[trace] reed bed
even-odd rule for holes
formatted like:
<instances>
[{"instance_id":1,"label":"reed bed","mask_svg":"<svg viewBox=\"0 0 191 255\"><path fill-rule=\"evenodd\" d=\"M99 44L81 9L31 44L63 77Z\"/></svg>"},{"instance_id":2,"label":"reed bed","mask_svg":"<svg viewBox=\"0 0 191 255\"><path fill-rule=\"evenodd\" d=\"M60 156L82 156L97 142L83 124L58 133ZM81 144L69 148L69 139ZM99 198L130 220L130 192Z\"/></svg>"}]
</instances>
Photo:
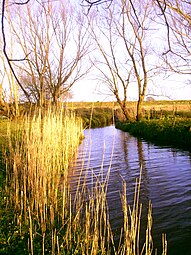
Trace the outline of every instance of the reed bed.
<instances>
[{"instance_id":1,"label":"reed bed","mask_svg":"<svg viewBox=\"0 0 191 255\"><path fill-rule=\"evenodd\" d=\"M79 185L76 189L75 199L72 194L69 179L69 169L71 161L73 160L83 133L82 122L73 114L62 110L56 111L49 110L44 114L35 114L24 118L24 119L13 134L8 128L9 145L6 154L6 210L13 211L9 218L14 226L14 239L20 241L12 248L4 247L5 254L10 254L11 248L15 254L82 254L86 255L103 254L137 255L142 254L149 255L153 254L153 242L151 234L152 220L152 207L149 203L148 218L148 223L146 231L146 237L144 246L139 248L140 238L140 226L142 205L139 202L141 179L141 173L135 188L134 204L131 206L127 205L126 186L124 182L124 191L121 197L124 217L124 225L121 231L121 236L117 245L116 245L110 224L108 207L107 202L107 188L109 179L110 167L105 178L101 174L92 185L92 187L86 186L86 178L80 176ZM165 235L163 241L163 255L167 254L167 245ZM12 235L6 241L6 245L10 246L15 242L11 242Z\"/></svg>"},{"instance_id":2,"label":"reed bed","mask_svg":"<svg viewBox=\"0 0 191 255\"><path fill-rule=\"evenodd\" d=\"M9 206L13 206L17 212L16 217L17 224L20 224L21 235L26 235L21 230L28 228L29 244L29 249L32 254L39 254L40 250L45 255L46 245L51 246L51 250L54 251L58 245L57 235L58 227L65 226L65 222L70 216L68 211L69 195L69 189L67 181L68 169L70 161L73 157L77 149L83 133L81 120L77 119L73 114L67 114L62 111L56 112L49 110L42 116L42 114L34 114L32 118L28 116L24 118L23 123L19 123L19 127L14 134L9 133L9 144L7 160L7 183L6 187L9 199ZM37 247L35 252L35 242L38 243L41 241L41 248ZM52 244L46 243L46 238L52 240Z\"/></svg>"}]
</instances>

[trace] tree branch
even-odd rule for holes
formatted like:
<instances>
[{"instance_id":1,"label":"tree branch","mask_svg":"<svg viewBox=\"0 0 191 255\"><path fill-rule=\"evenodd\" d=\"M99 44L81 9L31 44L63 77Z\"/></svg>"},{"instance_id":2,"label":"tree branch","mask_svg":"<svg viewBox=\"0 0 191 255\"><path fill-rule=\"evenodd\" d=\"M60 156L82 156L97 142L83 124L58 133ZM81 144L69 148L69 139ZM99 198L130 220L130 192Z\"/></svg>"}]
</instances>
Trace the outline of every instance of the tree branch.
<instances>
[{"instance_id":1,"label":"tree branch","mask_svg":"<svg viewBox=\"0 0 191 255\"><path fill-rule=\"evenodd\" d=\"M24 5L28 3L29 3L30 0L25 1L27 2L16 2L13 4L20 5Z\"/></svg>"},{"instance_id":2,"label":"tree branch","mask_svg":"<svg viewBox=\"0 0 191 255\"><path fill-rule=\"evenodd\" d=\"M19 80L15 72L11 63L13 60L12 61L9 57L6 50L6 40L4 24L5 16L5 1L7 0L3 0L2 3L2 8L1 25L1 29L3 41L3 52L4 54L11 71L15 79L22 90L29 101L30 103L30 98L27 92L22 85Z\"/></svg>"},{"instance_id":3,"label":"tree branch","mask_svg":"<svg viewBox=\"0 0 191 255\"><path fill-rule=\"evenodd\" d=\"M88 12L87 12L88 14L90 10L93 6L97 6L104 3L110 2L109 5L110 7L110 3L111 4L113 0L83 0L82 3L84 2L87 4L82 4L83 7L88 7Z\"/></svg>"},{"instance_id":4,"label":"tree branch","mask_svg":"<svg viewBox=\"0 0 191 255\"><path fill-rule=\"evenodd\" d=\"M164 5L164 7L162 6L159 0L156 0L157 3L161 11L163 16L164 16L165 23L167 28L167 38L169 49L168 51L163 53L163 55L165 55L170 52L172 52L170 40L170 26L167 19L165 11L166 11L166 3L167 2L163 1Z\"/></svg>"}]
</instances>

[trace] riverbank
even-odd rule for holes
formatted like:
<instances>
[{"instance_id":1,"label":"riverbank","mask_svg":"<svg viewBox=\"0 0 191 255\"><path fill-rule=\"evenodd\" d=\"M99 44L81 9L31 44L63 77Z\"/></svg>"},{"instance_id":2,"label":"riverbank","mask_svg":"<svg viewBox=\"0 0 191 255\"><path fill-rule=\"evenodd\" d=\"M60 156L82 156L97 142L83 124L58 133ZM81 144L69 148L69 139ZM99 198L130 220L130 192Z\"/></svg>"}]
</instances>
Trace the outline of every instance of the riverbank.
<instances>
[{"instance_id":1,"label":"riverbank","mask_svg":"<svg viewBox=\"0 0 191 255\"><path fill-rule=\"evenodd\" d=\"M121 121L116 122L115 126L119 129L129 133L137 137L139 137L151 142L152 142L158 145L173 146L178 148L187 150L191 151L191 119L185 119L179 118L181 119L161 119L145 120L137 122L119 122Z\"/></svg>"}]
</instances>

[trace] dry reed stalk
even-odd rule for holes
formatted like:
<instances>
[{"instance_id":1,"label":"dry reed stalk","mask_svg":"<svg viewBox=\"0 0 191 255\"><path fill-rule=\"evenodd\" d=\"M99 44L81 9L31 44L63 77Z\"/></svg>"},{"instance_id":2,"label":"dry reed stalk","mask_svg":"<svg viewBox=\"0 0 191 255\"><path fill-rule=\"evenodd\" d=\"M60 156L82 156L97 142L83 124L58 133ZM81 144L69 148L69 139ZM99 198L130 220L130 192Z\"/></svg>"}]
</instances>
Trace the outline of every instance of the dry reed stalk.
<instances>
[{"instance_id":1,"label":"dry reed stalk","mask_svg":"<svg viewBox=\"0 0 191 255\"><path fill-rule=\"evenodd\" d=\"M162 243L163 251L162 255L167 255L167 243L166 234L163 234L162 237Z\"/></svg>"},{"instance_id":2,"label":"dry reed stalk","mask_svg":"<svg viewBox=\"0 0 191 255\"><path fill-rule=\"evenodd\" d=\"M131 208L127 203L126 186L125 182L123 185L123 191L122 200L124 219L124 226L121 235L123 235L124 242L123 242L121 247L119 247L119 251L120 249L122 250L122 254L126 254L128 255L132 254L134 255L139 254L139 245L140 225L142 208L142 204L139 204L140 189L141 177L141 173L140 176L139 180L136 180L135 190L134 195L134 201L132 209Z\"/></svg>"}]
</instances>

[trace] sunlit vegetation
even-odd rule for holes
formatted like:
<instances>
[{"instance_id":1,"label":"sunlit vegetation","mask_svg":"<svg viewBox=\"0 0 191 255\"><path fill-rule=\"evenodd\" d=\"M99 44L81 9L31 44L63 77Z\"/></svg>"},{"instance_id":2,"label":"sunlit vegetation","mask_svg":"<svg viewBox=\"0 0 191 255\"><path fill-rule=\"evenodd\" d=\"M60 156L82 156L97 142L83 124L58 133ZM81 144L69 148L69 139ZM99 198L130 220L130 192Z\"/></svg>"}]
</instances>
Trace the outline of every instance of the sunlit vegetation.
<instances>
[{"instance_id":1,"label":"sunlit vegetation","mask_svg":"<svg viewBox=\"0 0 191 255\"><path fill-rule=\"evenodd\" d=\"M17 254L20 252L27 254L29 249L32 254L45 254L45 249L49 251L49 245L54 246L52 236L57 236L57 230L61 230L61 226L65 220L68 210L64 210L65 206L70 201L66 201L67 192L67 178L69 163L74 155L82 138L83 133L81 120L77 119L74 115L70 115L66 114L61 111L54 112L48 111L45 115L37 114L32 117L25 117L23 121L16 121L8 123L7 131L8 147L6 150L6 181L4 199L4 212L1 224L2 237L2 251L8 254L12 253ZM62 184L64 191L62 195L60 191L60 186ZM10 221L10 228L4 225ZM16 130L11 129L9 125L13 125ZM58 224L60 226L56 231L55 226Z\"/></svg>"},{"instance_id":2,"label":"sunlit vegetation","mask_svg":"<svg viewBox=\"0 0 191 255\"><path fill-rule=\"evenodd\" d=\"M114 114L114 110L113 108L99 107L101 108L96 107L98 108L79 108L74 111L76 114L82 118L83 124L85 128L91 127L91 128L107 126L111 125L114 121L113 118Z\"/></svg>"},{"instance_id":3,"label":"sunlit vegetation","mask_svg":"<svg viewBox=\"0 0 191 255\"><path fill-rule=\"evenodd\" d=\"M191 150L191 120L180 120L176 121L170 120L149 120L151 121L130 122L122 123L118 123L117 122L116 127L120 129L128 132L133 135L140 137L152 142L162 145L169 145L180 148Z\"/></svg>"},{"instance_id":4,"label":"sunlit vegetation","mask_svg":"<svg viewBox=\"0 0 191 255\"><path fill-rule=\"evenodd\" d=\"M182 101L178 102L173 102L171 105L169 102L165 104L153 103L153 102L145 106L143 115L144 117L141 121L135 122L129 122L122 119L120 110L117 111L117 116L119 116L116 123L116 127L120 129L128 132L136 136L140 137L157 144L163 145L167 145L176 147L188 150L191 150L191 106L190 101Z\"/></svg>"},{"instance_id":5,"label":"sunlit vegetation","mask_svg":"<svg viewBox=\"0 0 191 255\"><path fill-rule=\"evenodd\" d=\"M152 207L149 203L148 216L148 221L145 234L145 244L140 248L140 227L142 206L139 202L141 179L141 172L135 188L134 204L131 206L127 204L126 187L124 182L124 191L122 195L121 206L124 217L124 225L121 231L121 235L120 242L116 243L110 226L107 202L107 187L109 179L110 167L105 178L98 178L93 187L87 188L85 179L78 180L80 184L76 189L76 194L72 194L68 174L70 170L70 164L74 159L79 143L82 138L83 129L81 120L71 113L63 110L51 111L50 110L42 115L41 112L26 117L22 120L5 121L1 122L1 133L5 138L3 157L1 160L1 172L4 171L4 175L1 176L2 181L0 189L0 203L1 207L0 212L0 254L125 254L152 254L154 245L151 234L152 222ZM167 253L167 246L166 237L163 235L163 255Z\"/></svg>"},{"instance_id":6,"label":"sunlit vegetation","mask_svg":"<svg viewBox=\"0 0 191 255\"><path fill-rule=\"evenodd\" d=\"M92 128L97 127L113 124L113 118L115 114L115 121L117 120L126 121L124 115L119 106L117 102L70 102L66 104L68 108L73 110L83 119L84 127L87 127L91 126ZM155 119L160 119L160 123L163 120L171 120L175 121L176 118L177 122L180 118L191 118L191 101L182 100L178 101L172 101L155 101L149 102L145 101L143 105L143 113L144 119L148 120ZM129 101L127 104L127 110L132 119L136 120L136 107L137 103L133 101Z\"/></svg>"},{"instance_id":7,"label":"sunlit vegetation","mask_svg":"<svg viewBox=\"0 0 191 255\"><path fill-rule=\"evenodd\" d=\"M144 101L143 105L144 109L148 109L153 108L156 110L166 109L167 110L171 110L175 109L180 110L187 111L191 110L191 100L156 100L154 101ZM102 101L98 101L96 102L67 102L67 106L70 108L93 108L91 107L100 108L104 107L103 108L107 107L110 108L114 107L119 108L119 106L117 102L115 101L110 101L106 102ZM128 101L127 103L127 107L132 107L132 108L136 107L137 103L136 101Z\"/></svg>"}]
</instances>

